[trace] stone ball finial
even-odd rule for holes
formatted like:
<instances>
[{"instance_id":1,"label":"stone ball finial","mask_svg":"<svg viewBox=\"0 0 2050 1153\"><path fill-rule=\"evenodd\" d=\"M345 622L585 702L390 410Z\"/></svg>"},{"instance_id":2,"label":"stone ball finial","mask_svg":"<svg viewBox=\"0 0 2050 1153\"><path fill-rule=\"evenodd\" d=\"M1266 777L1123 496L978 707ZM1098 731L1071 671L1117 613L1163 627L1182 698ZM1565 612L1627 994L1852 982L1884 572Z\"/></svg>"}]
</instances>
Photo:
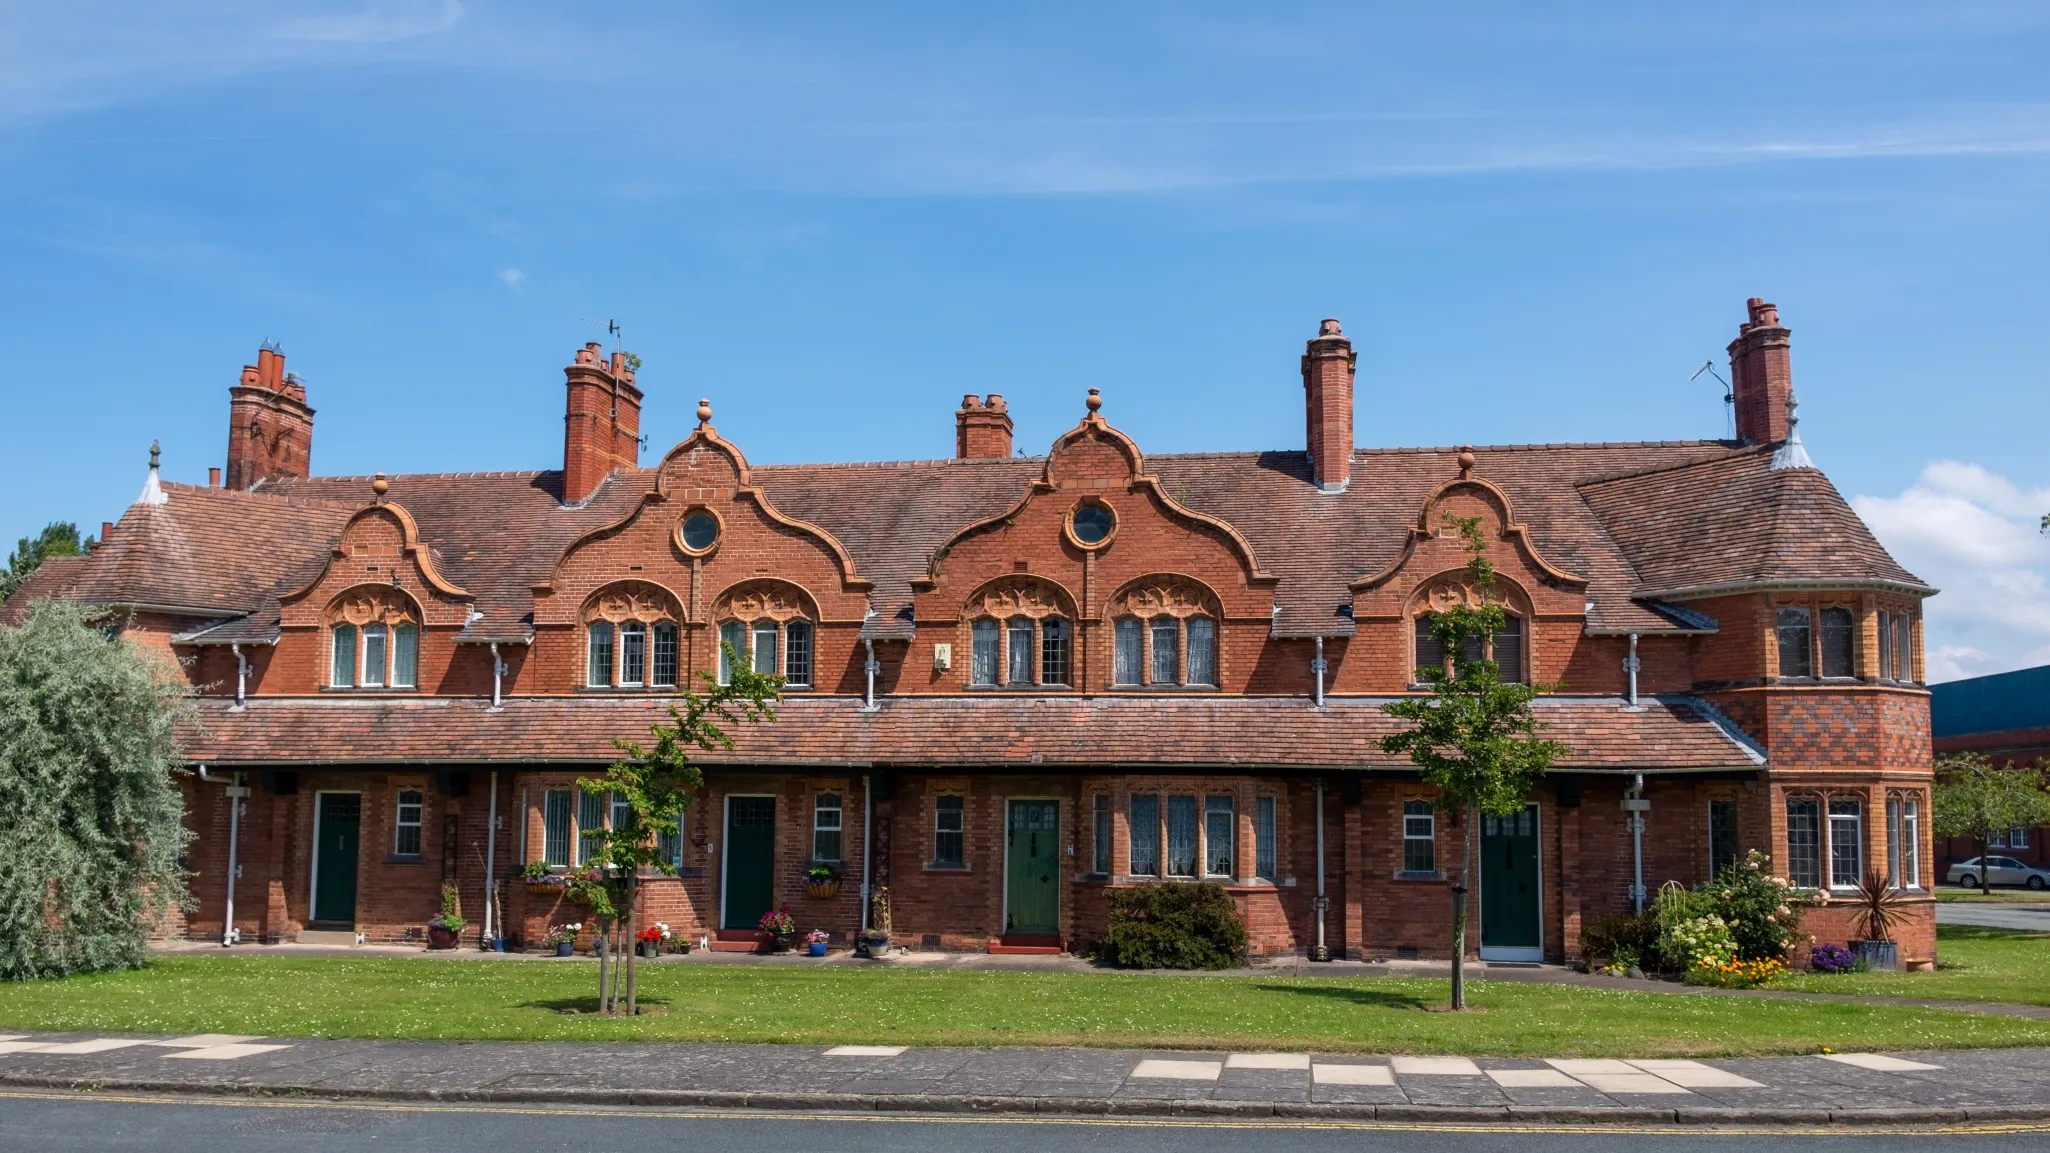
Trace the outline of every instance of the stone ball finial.
<instances>
[{"instance_id":1,"label":"stone ball finial","mask_svg":"<svg viewBox=\"0 0 2050 1153\"><path fill-rule=\"evenodd\" d=\"M697 418L701 425L709 423L712 413L711 405L708 398L701 398L698 404L696 412Z\"/></svg>"},{"instance_id":2,"label":"stone ball finial","mask_svg":"<svg viewBox=\"0 0 2050 1153\"><path fill-rule=\"evenodd\" d=\"M379 472L374 476L371 487L377 499L382 500L391 488L385 473Z\"/></svg>"},{"instance_id":3,"label":"stone ball finial","mask_svg":"<svg viewBox=\"0 0 2050 1153\"><path fill-rule=\"evenodd\" d=\"M1337 318L1324 318L1320 324L1319 336L1335 336L1342 335L1342 330L1340 322Z\"/></svg>"},{"instance_id":4,"label":"stone ball finial","mask_svg":"<svg viewBox=\"0 0 2050 1153\"><path fill-rule=\"evenodd\" d=\"M1088 411L1092 414L1098 413L1103 403L1099 389L1091 387L1088 392L1085 402Z\"/></svg>"},{"instance_id":5,"label":"stone ball finial","mask_svg":"<svg viewBox=\"0 0 2050 1153\"><path fill-rule=\"evenodd\" d=\"M150 448L150 457L149 466L151 470L159 469L161 452L160 442L153 439Z\"/></svg>"},{"instance_id":6,"label":"stone ball finial","mask_svg":"<svg viewBox=\"0 0 2050 1153\"><path fill-rule=\"evenodd\" d=\"M1460 448L1457 457L1458 466L1462 477L1467 476L1473 469L1476 463L1475 455L1470 444L1462 444Z\"/></svg>"}]
</instances>

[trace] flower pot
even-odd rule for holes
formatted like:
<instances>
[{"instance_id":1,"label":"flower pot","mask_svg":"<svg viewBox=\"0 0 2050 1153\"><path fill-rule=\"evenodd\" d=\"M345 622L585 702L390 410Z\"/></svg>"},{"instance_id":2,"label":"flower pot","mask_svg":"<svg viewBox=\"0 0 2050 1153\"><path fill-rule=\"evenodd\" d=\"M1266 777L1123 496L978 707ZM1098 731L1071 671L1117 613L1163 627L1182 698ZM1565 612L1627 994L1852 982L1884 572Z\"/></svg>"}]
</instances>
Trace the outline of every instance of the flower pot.
<instances>
[{"instance_id":1,"label":"flower pot","mask_svg":"<svg viewBox=\"0 0 2050 1153\"><path fill-rule=\"evenodd\" d=\"M889 935L872 931L863 935L860 940L862 951L872 958L880 958L885 954L889 946Z\"/></svg>"},{"instance_id":2,"label":"flower pot","mask_svg":"<svg viewBox=\"0 0 2050 1153\"><path fill-rule=\"evenodd\" d=\"M565 891L565 885L559 881L541 880L527 880L524 884L527 892L531 895L537 895L547 897L560 897Z\"/></svg>"},{"instance_id":3,"label":"flower pot","mask_svg":"<svg viewBox=\"0 0 2050 1153\"><path fill-rule=\"evenodd\" d=\"M836 878L831 880L821 881L806 880L805 887L807 896L812 899L827 900L836 897L840 888L840 881Z\"/></svg>"},{"instance_id":4,"label":"flower pot","mask_svg":"<svg viewBox=\"0 0 2050 1153\"><path fill-rule=\"evenodd\" d=\"M1897 941L1853 940L1849 942L1849 949L1872 970L1898 970L1900 966Z\"/></svg>"},{"instance_id":5,"label":"flower pot","mask_svg":"<svg viewBox=\"0 0 2050 1153\"><path fill-rule=\"evenodd\" d=\"M779 953L789 952L794 946L796 934L794 930L787 932L783 932L770 934L772 951Z\"/></svg>"},{"instance_id":6,"label":"flower pot","mask_svg":"<svg viewBox=\"0 0 2050 1153\"><path fill-rule=\"evenodd\" d=\"M429 950L445 950L454 949L457 944L457 935L454 931L438 925L430 925L427 930L428 946Z\"/></svg>"},{"instance_id":7,"label":"flower pot","mask_svg":"<svg viewBox=\"0 0 2050 1153\"><path fill-rule=\"evenodd\" d=\"M556 943L554 947L554 955L558 957L569 957L573 955L574 949L574 941L562 941Z\"/></svg>"},{"instance_id":8,"label":"flower pot","mask_svg":"<svg viewBox=\"0 0 2050 1153\"><path fill-rule=\"evenodd\" d=\"M494 937L490 943L491 952L502 953L506 952L506 940L502 937Z\"/></svg>"},{"instance_id":9,"label":"flower pot","mask_svg":"<svg viewBox=\"0 0 2050 1153\"><path fill-rule=\"evenodd\" d=\"M828 947L826 943L810 943L808 946L808 955L812 957L825 957Z\"/></svg>"}]
</instances>

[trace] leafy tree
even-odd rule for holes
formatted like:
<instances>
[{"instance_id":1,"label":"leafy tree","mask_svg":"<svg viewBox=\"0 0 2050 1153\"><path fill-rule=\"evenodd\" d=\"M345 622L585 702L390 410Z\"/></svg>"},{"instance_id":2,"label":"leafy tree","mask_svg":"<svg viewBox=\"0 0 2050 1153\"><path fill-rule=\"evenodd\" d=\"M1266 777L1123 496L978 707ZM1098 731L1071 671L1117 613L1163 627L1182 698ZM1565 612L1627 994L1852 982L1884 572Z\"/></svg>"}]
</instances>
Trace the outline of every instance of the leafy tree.
<instances>
[{"instance_id":1,"label":"leafy tree","mask_svg":"<svg viewBox=\"0 0 2050 1153\"><path fill-rule=\"evenodd\" d=\"M174 728L190 711L183 682L156 657L105 635L85 608L56 601L34 603L19 627L0 626L0 799L0 978L16 980L140 966L147 960L146 930L186 900L180 855L188 836L181 825L182 799L171 774L182 763Z\"/></svg>"},{"instance_id":2,"label":"leafy tree","mask_svg":"<svg viewBox=\"0 0 2050 1153\"><path fill-rule=\"evenodd\" d=\"M731 675L723 686L712 672L700 670L706 693L686 692L681 706L670 706L670 723L651 727L652 746L621 739L613 742L623 755L600 778L578 780L579 789L625 804L609 806L615 817L609 828L591 831L589 861L595 880L588 895L601 938L611 940L599 962L600 1013L637 1013L636 967L631 943L640 872L647 867L674 876L675 863L660 851L660 837L680 837L682 815L703 782L700 770L689 761L689 750L712 751L733 748L730 730L741 724L773 722L783 677L755 672L729 643L721 643Z\"/></svg>"},{"instance_id":3,"label":"leafy tree","mask_svg":"<svg viewBox=\"0 0 2050 1153\"><path fill-rule=\"evenodd\" d=\"M82 540L75 524L64 522L49 523L36 538L19 538L18 547L8 556L5 569L0 571L0 601L8 600L48 557L80 555L91 551L95 544L91 537Z\"/></svg>"},{"instance_id":4,"label":"leafy tree","mask_svg":"<svg viewBox=\"0 0 2050 1153\"><path fill-rule=\"evenodd\" d=\"M1478 816L1508 817L1521 811L1532 788L1567 747L1541 736L1531 705L1536 694L1553 686L1504 683L1495 661L1486 656L1485 645L1506 624L1506 612L1494 596L1494 573L1478 518L1446 517L1446 523L1458 530L1471 557L1466 570L1478 604L1464 604L1434 615L1429 624L1433 636L1451 658L1452 669L1419 667L1416 676L1431 689L1430 695L1400 700L1382 707L1390 715L1413 723L1407 730L1382 739L1385 752L1407 754L1425 781L1441 790L1433 805L1442 812L1465 815L1466 837L1459 873L1453 886L1452 1008L1465 1009L1464 955L1466 950L1469 882L1478 845L1474 827Z\"/></svg>"},{"instance_id":5,"label":"leafy tree","mask_svg":"<svg viewBox=\"0 0 2050 1153\"><path fill-rule=\"evenodd\" d=\"M2050 801L2040 769L2032 767L1995 767L1983 756L1975 753L1948 754L1937 759L1932 797L1935 835L1942 838L1963 837L1973 842L1981 863L1979 877L1982 894L1990 889L1984 862L1992 835L2017 827L2030 827L2050 822Z\"/></svg>"}]
</instances>

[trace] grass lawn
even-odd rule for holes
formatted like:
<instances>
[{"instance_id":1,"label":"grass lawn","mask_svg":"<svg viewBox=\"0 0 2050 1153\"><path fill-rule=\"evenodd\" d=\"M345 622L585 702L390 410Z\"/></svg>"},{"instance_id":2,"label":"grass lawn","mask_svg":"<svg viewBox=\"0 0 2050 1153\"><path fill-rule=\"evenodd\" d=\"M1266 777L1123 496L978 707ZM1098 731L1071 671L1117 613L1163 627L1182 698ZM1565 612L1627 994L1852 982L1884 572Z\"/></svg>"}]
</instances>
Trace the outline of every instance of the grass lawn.
<instances>
[{"instance_id":1,"label":"grass lawn","mask_svg":"<svg viewBox=\"0 0 2050 1153\"><path fill-rule=\"evenodd\" d=\"M1952 886L1943 886L1935 889L1934 898L1940 903L2042 904L2050 904L2050 890L2031 890L2019 887L1995 887L1990 894L1982 895L1976 888L1968 889Z\"/></svg>"},{"instance_id":2,"label":"grass lawn","mask_svg":"<svg viewBox=\"0 0 2050 1153\"><path fill-rule=\"evenodd\" d=\"M593 998L596 966L592 962L505 963L394 958L172 957L133 972L0 985L0 1029L244 1034L425 1039L635 1040L992 1045L1024 1044L1584 1056L1739 1055L1855 1049L1903 1049L2050 1044L2050 1023L1930 1009L1717 996L1678 996L1504 982L1476 982L1470 989L1476 1013L1433 1012L1448 996L1444 980L1306 979L682 964L643 968L642 1000L667 1010L631 1021L557 1012Z\"/></svg>"},{"instance_id":3,"label":"grass lawn","mask_svg":"<svg viewBox=\"0 0 2050 1153\"><path fill-rule=\"evenodd\" d=\"M1804 974L1775 987L1817 992L1869 994L2009 1002L2050 1005L2050 934L1965 925L1938 925L1938 971L1931 973Z\"/></svg>"}]
</instances>

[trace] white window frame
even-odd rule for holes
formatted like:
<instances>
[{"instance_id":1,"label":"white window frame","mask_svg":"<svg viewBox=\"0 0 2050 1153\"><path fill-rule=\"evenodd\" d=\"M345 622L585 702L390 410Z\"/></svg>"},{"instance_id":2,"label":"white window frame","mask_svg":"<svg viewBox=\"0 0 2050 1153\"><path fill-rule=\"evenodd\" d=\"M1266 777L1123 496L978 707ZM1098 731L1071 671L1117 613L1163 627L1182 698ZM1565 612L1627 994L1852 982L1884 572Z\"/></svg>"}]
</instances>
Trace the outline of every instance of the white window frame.
<instances>
[{"instance_id":1,"label":"white window frame","mask_svg":"<svg viewBox=\"0 0 2050 1153\"><path fill-rule=\"evenodd\" d=\"M387 688L390 659L390 626L382 622L374 622L361 627L360 632L358 686L364 688ZM370 654L373 647L373 637L378 654L376 679L372 680Z\"/></svg>"},{"instance_id":2,"label":"white window frame","mask_svg":"<svg viewBox=\"0 0 2050 1153\"><path fill-rule=\"evenodd\" d=\"M356 625L346 622L337 622L329 626L330 644L329 675L329 687L347 689L357 687L361 648L361 629ZM349 678L346 683L337 683L334 673L343 666L338 659L340 654L339 633L346 628L350 634L349 657L346 665Z\"/></svg>"},{"instance_id":3,"label":"white window frame","mask_svg":"<svg viewBox=\"0 0 2050 1153\"><path fill-rule=\"evenodd\" d=\"M1256 794L1253 818L1254 872L1256 879L1275 882L1280 878L1274 875L1281 871L1281 856L1279 852L1280 807L1278 797L1270 793ZM1267 868L1262 867L1263 854L1268 862Z\"/></svg>"},{"instance_id":4,"label":"white window frame","mask_svg":"<svg viewBox=\"0 0 2050 1153\"><path fill-rule=\"evenodd\" d=\"M616 672L616 687L637 688L645 687L649 673L649 664L651 657L650 630L646 622L630 620L619 623L615 630ZM639 646L640 676L636 678L629 678L628 642L630 629L638 638Z\"/></svg>"},{"instance_id":5,"label":"white window frame","mask_svg":"<svg viewBox=\"0 0 2050 1153\"><path fill-rule=\"evenodd\" d=\"M393 856L409 858L424 856L424 790L402 789L395 794L395 804ZM404 848L403 835L408 828L414 832L415 849L409 851ZM411 811L411 821L407 819L409 807ZM409 803L405 798L415 798Z\"/></svg>"},{"instance_id":6,"label":"white window frame","mask_svg":"<svg viewBox=\"0 0 2050 1153\"><path fill-rule=\"evenodd\" d=\"M1092 865L1091 874L1095 876L1106 876L1110 875L1114 848L1114 828L1110 793L1099 792L1092 795L1091 805L1092 823Z\"/></svg>"},{"instance_id":7,"label":"white window frame","mask_svg":"<svg viewBox=\"0 0 2050 1153\"><path fill-rule=\"evenodd\" d=\"M837 791L824 791L815 795L813 808L814 818L812 833L812 860L838 863L844 859L845 849L844 795ZM819 839L823 833L831 833L840 843L839 852L831 856L825 856L819 852ZM823 804L829 797L833 803L829 806ZM825 820L830 812L831 824Z\"/></svg>"},{"instance_id":8,"label":"white window frame","mask_svg":"<svg viewBox=\"0 0 2050 1153\"><path fill-rule=\"evenodd\" d=\"M933 827L934 835L931 867L950 869L963 869L967 867L966 840L967 814L966 795L958 792L936 794L934 798L933 811ZM959 838L960 851L956 859L951 860L943 859L940 852L941 836L951 834ZM958 819L956 827L949 829L942 824L942 817L951 815ZM952 806L941 804L948 799L959 803Z\"/></svg>"},{"instance_id":9,"label":"white window frame","mask_svg":"<svg viewBox=\"0 0 2050 1153\"><path fill-rule=\"evenodd\" d=\"M1404 801L1401 817L1402 823L1402 872L1420 874L1438 872L1436 857L1436 811L1426 799L1410 798ZM1409 848L1412 841L1421 842L1428 847L1431 857L1431 867L1428 871L1411 869ZM1423 810L1420 814L1409 812L1411 805L1421 805ZM1411 823L1421 821L1421 832Z\"/></svg>"},{"instance_id":10,"label":"white window frame","mask_svg":"<svg viewBox=\"0 0 2050 1153\"><path fill-rule=\"evenodd\" d=\"M1862 873L1864 867L1863 814L1863 802L1861 798L1847 797L1831 797L1824 805L1828 834L1825 850L1825 866L1828 872L1828 887L1833 891L1856 890L1863 878L1857 874L1845 880L1837 875L1837 851L1839 822L1851 828L1851 842L1857 849L1858 866L1854 873ZM1855 811L1841 814L1835 811L1838 805L1855 806Z\"/></svg>"},{"instance_id":11,"label":"white window frame","mask_svg":"<svg viewBox=\"0 0 2050 1153\"><path fill-rule=\"evenodd\" d=\"M751 633L748 623L733 617L718 623L718 684L731 685L733 669L732 659L737 659L752 668L749 645ZM734 651L734 658L729 658L725 649L730 642ZM738 637L728 635L737 631Z\"/></svg>"},{"instance_id":12,"label":"white window frame","mask_svg":"<svg viewBox=\"0 0 2050 1153\"><path fill-rule=\"evenodd\" d=\"M1232 880L1237 878L1238 818L1237 796L1226 793L1207 793L1201 797L1199 832L1199 868L1204 879ZM1224 812L1229 818L1227 839L1230 843L1230 855L1227 871L1214 873L1210 868L1213 847L1210 832L1214 801L1224 801Z\"/></svg>"},{"instance_id":13,"label":"white window frame","mask_svg":"<svg viewBox=\"0 0 2050 1153\"><path fill-rule=\"evenodd\" d=\"M618 668L619 643L616 627L611 621L590 621L586 627L586 651L585 686L593 688L613 688ZM606 639L605 644L606 661L602 680L592 675L595 671L596 638L602 633Z\"/></svg>"},{"instance_id":14,"label":"white window frame","mask_svg":"<svg viewBox=\"0 0 2050 1153\"><path fill-rule=\"evenodd\" d=\"M817 630L807 618L794 618L779 624L781 668L786 678L786 688L811 688L816 681L817 647ZM789 678L792 665L791 650L800 634L806 638L807 651L803 662L805 675L802 681Z\"/></svg>"}]
</instances>

